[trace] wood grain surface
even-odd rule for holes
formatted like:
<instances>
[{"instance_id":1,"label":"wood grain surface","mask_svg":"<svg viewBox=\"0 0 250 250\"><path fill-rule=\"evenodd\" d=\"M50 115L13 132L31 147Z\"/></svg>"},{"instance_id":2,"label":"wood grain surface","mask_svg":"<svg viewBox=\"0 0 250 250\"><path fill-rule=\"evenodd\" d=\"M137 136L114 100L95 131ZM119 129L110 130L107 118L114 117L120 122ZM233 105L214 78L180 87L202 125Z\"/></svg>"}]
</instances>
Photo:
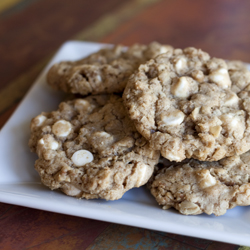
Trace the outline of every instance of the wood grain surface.
<instances>
[{"instance_id":1,"label":"wood grain surface","mask_svg":"<svg viewBox=\"0 0 250 250\"><path fill-rule=\"evenodd\" d=\"M98 0L83 0L79 1L61 0L0 0L0 128L6 122L43 68L62 43L71 39L130 45L136 42L147 43L155 40L164 43L183 48L189 46L199 47L214 56L229 59L236 59L250 62L250 2L246 0L212 0L208 1L194 0ZM0 249L161 249L182 249L231 250L236 249L243 250L250 249L246 247L148 230L48 212L17 206L0 203Z\"/></svg>"}]
</instances>

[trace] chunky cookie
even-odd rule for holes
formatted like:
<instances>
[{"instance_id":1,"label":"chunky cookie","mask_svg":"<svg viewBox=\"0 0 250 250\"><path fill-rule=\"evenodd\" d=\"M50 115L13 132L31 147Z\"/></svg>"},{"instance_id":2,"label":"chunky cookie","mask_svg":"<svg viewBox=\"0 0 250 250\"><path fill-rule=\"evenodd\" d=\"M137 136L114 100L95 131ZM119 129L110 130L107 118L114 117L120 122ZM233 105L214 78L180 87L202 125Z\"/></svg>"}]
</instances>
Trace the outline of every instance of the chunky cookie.
<instances>
[{"instance_id":1,"label":"chunky cookie","mask_svg":"<svg viewBox=\"0 0 250 250\"><path fill-rule=\"evenodd\" d=\"M106 93L118 93L123 91L129 77L138 67L141 63L145 63L148 60L162 53L174 50L171 46L158 44L160 43L153 42L147 46L136 44L128 48L121 45L110 48L105 48L81 60L73 62L68 61L55 64L49 71L47 77L47 81L53 88L62 90L71 93L77 93L82 95Z\"/></svg>"},{"instance_id":2,"label":"chunky cookie","mask_svg":"<svg viewBox=\"0 0 250 250\"><path fill-rule=\"evenodd\" d=\"M247 64L241 61L235 60L229 60L231 61L226 61L227 65L229 70L239 70L248 71L248 69Z\"/></svg>"},{"instance_id":3,"label":"chunky cookie","mask_svg":"<svg viewBox=\"0 0 250 250\"><path fill-rule=\"evenodd\" d=\"M236 206L245 206L250 205L250 151L240 156L235 156L223 159L218 162L200 162L196 160L188 160L184 163L174 164L169 167L170 162L167 163L168 166L156 171L154 176L149 183L149 187L153 196L155 197L157 202L165 209L173 207L183 214L188 215L195 215L203 213L209 214L222 215L229 209L233 208Z\"/></svg>"},{"instance_id":4,"label":"chunky cookie","mask_svg":"<svg viewBox=\"0 0 250 250\"><path fill-rule=\"evenodd\" d=\"M213 58L201 50L193 48L187 48L183 50L179 49L161 55L140 66L138 70L129 80L123 94L124 103L128 110L130 117L134 122L137 129L150 143L151 147L157 150L161 150L162 156L172 161L179 162L187 158L194 158L204 161L216 161L228 156L239 155L250 149L250 112L250 72L240 63L232 62L227 64L223 59Z\"/></svg>"},{"instance_id":5,"label":"chunky cookie","mask_svg":"<svg viewBox=\"0 0 250 250\"><path fill-rule=\"evenodd\" d=\"M29 143L31 150L37 153L39 158L35 163L35 167L41 177L43 184L53 189L61 189L65 194L79 198L84 198L88 199L101 198L108 200L113 200L121 198L126 191L134 187L138 187L145 184L153 173L154 165L158 163L159 156L159 152L150 149L147 142L136 130L133 124L126 114L125 109L122 103L122 98L117 96L91 96L84 99L77 99L61 103L58 110L50 113L43 113L34 118L31 122L31 137Z\"/></svg>"}]
</instances>

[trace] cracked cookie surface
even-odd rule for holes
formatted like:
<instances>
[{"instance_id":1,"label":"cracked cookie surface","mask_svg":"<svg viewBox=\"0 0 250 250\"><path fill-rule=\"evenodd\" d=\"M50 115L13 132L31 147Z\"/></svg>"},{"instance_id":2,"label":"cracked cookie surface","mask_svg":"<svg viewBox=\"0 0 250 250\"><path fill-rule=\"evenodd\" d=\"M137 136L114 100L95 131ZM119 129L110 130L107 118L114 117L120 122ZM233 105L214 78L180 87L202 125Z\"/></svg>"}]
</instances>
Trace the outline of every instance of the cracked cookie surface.
<instances>
[{"instance_id":1,"label":"cracked cookie surface","mask_svg":"<svg viewBox=\"0 0 250 250\"><path fill-rule=\"evenodd\" d=\"M84 198L89 199L100 198L108 200L113 200L121 198L126 191L134 187L138 187L145 184L153 173L154 165L158 163L159 156L159 152L149 148L147 141L137 132L132 122L126 114L121 97L112 95L102 95L98 96L90 96L86 98L78 99L60 103L58 110L48 113L44 112L31 120L31 136L29 142L30 149L38 154L39 159L35 162L35 167L39 174L43 183L51 189L61 189L65 194L79 198Z\"/></svg>"},{"instance_id":2,"label":"cracked cookie surface","mask_svg":"<svg viewBox=\"0 0 250 250\"><path fill-rule=\"evenodd\" d=\"M167 209L173 207L181 213L187 215L195 215L203 213L209 214L222 215L229 209L239 206L246 206L250 205L250 152L248 152L239 156L228 157L218 162L200 162L196 160L187 160L183 163L175 163L167 162L167 166L157 170L151 179L148 186L159 205L163 206L163 209Z\"/></svg>"},{"instance_id":3,"label":"cracked cookie surface","mask_svg":"<svg viewBox=\"0 0 250 250\"><path fill-rule=\"evenodd\" d=\"M194 158L203 161L216 161L225 157L242 154L250 149L250 120L249 116L250 108L250 73L241 62L226 62L222 59L212 58L204 51L193 48L187 48L183 50L178 49L162 54L139 67L129 80L123 94L124 103L128 110L130 117L134 122L137 129L150 143L151 147L161 151L162 156L170 160L179 162L187 158Z\"/></svg>"},{"instance_id":4,"label":"cracked cookie surface","mask_svg":"<svg viewBox=\"0 0 250 250\"><path fill-rule=\"evenodd\" d=\"M166 45L162 45L156 42L154 42L148 45L144 45L136 44L128 48L124 46L119 45L112 48L105 48L82 59L74 62L68 61L55 64L49 71L47 77L48 82L53 88L62 90L69 93L77 93L82 95L108 93L119 93L123 91L129 77L138 67L142 63L144 63L148 60L162 53L173 50L172 46Z\"/></svg>"}]
</instances>

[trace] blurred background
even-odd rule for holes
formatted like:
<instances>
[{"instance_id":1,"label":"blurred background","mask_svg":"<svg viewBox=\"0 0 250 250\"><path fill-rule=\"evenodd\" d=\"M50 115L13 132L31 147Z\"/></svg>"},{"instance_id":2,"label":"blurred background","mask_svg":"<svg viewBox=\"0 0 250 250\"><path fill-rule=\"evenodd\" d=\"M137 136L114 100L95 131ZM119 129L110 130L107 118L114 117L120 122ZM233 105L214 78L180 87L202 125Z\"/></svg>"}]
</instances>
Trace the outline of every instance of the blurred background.
<instances>
[{"instance_id":1,"label":"blurred background","mask_svg":"<svg viewBox=\"0 0 250 250\"><path fill-rule=\"evenodd\" d=\"M207 1L195 0L82 0L0 0L0 129L13 112L38 75L60 46L67 40L91 41L116 44L132 45L134 43L148 43L152 41L156 41L182 48L192 46L200 48L208 52L213 56L250 62L250 1L246 0L213 0ZM146 230L51 213L1 203L0 208L1 224L0 235L5 235L1 243L4 249L56 249L60 247L64 249L104 249L108 246L112 249L242 249L250 249L244 247ZM90 227L94 233L84 238ZM19 234L12 235L17 229ZM25 225L27 234L22 229ZM115 241L120 237L120 242ZM36 224L40 222L40 228ZM134 239L131 235L137 235ZM12 239L18 237L18 241Z\"/></svg>"},{"instance_id":2,"label":"blurred background","mask_svg":"<svg viewBox=\"0 0 250 250\"><path fill-rule=\"evenodd\" d=\"M156 41L183 48L189 46L198 47L208 52L213 56L229 59L239 59L245 61L250 61L250 19L249 14L250 2L246 0L222 0L218 1L214 0L207 1L193 0L104 0L26 0L0 0L0 91L0 113L9 109L11 105L18 103L39 73L62 43L68 40L78 40L130 45L134 43L148 43L152 41ZM7 86L10 92L6 91ZM5 100L9 98L13 100Z\"/></svg>"}]
</instances>

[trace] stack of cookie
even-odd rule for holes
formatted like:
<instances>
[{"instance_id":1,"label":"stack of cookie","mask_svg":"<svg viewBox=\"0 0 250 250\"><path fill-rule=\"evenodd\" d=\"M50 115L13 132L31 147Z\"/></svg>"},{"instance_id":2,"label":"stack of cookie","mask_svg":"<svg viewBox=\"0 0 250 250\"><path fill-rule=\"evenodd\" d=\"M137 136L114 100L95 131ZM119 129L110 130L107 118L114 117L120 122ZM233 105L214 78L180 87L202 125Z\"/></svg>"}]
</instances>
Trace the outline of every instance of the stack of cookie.
<instances>
[{"instance_id":1,"label":"stack of cookie","mask_svg":"<svg viewBox=\"0 0 250 250\"><path fill-rule=\"evenodd\" d=\"M164 209L174 207L183 214L198 214L203 213L221 215L228 209L237 206L250 205L250 151L250 114L250 73L242 62L226 62L222 59L212 58L200 49L188 48L182 50L154 42L148 45L134 45L128 48L121 46L103 49L79 61L55 64L48 72L48 83L54 88L70 93L79 94L84 96L61 103L58 110L50 113L43 112L31 121L31 137L29 143L31 150L37 153L39 158L34 165L44 184L52 189L61 189L66 195L89 199L100 198L108 200L120 199L127 190L146 184L147 182L152 194Z\"/></svg>"}]
</instances>

